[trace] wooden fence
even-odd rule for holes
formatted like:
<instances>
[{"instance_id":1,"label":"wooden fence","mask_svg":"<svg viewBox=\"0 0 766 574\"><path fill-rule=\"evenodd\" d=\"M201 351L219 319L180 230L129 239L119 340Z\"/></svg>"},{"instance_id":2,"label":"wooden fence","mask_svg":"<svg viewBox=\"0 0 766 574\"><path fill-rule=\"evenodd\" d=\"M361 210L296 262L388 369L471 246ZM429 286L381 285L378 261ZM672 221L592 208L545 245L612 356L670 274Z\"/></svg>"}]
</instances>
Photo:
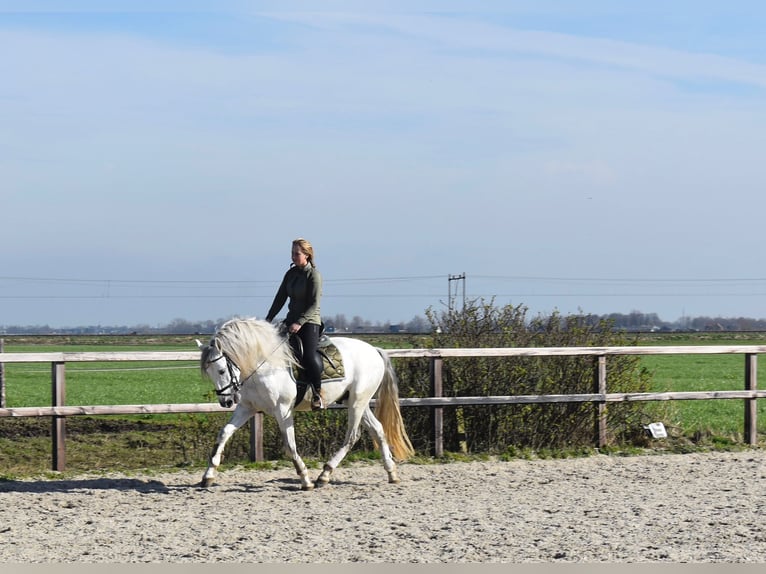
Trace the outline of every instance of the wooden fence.
<instances>
[{"instance_id":1,"label":"wooden fence","mask_svg":"<svg viewBox=\"0 0 766 574\"><path fill-rule=\"evenodd\" d=\"M430 365L431 396L420 398L402 398L399 403L404 407L427 407L433 410L433 455L443 455L443 408L447 406L562 403L590 402L594 404L594 442L601 447L606 445L606 403L641 401L740 399L744 401L744 441L751 445L757 444L757 399L766 397L766 390L757 390L757 356L766 352L766 346L741 346L551 347L524 348L408 349L385 350L391 358L429 358ZM455 357L551 357L555 356L589 356L594 358L593 392L584 394L546 395L473 396L443 397L442 369L444 360ZM81 415L113 415L226 412L216 403L71 406L65 404L66 362L152 361L199 361L199 352L146 351L136 352L0 353L0 363L51 363L52 399L50 407L0 408L0 417L15 417L46 416L52 418L52 468L62 472L65 468L66 417ZM744 356L744 390L641 393L607 393L607 357L623 355L676 355L681 354L738 354ZM251 459L263 460L262 413L258 413L250 423Z\"/></svg>"}]
</instances>

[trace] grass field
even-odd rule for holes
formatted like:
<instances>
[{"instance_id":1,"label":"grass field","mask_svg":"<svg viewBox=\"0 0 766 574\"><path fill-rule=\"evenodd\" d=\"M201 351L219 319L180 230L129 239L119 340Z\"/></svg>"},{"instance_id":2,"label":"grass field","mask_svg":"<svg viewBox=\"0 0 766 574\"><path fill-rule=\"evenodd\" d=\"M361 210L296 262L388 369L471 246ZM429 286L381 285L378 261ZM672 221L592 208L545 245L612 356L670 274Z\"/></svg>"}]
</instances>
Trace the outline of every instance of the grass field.
<instances>
[{"instance_id":1,"label":"grass field","mask_svg":"<svg viewBox=\"0 0 766 574\"><path fill-rule=\"evenodd\" d=\"M204 456L191 449L207 452L215 433L229 415L145 415L103 417L97 424L82 417L71 417L68 422L67 468L97 468L102 464L108 467L117 457L127 468L155 465L157 460L171 461L175 464L198 464ZM169 362L69 363L66 367L66 405L149 404L215 402L212 385L201 377L197 362ZM642 357L641 362L653 375L653 391L739 390L744 388L744 355L663 355ZM717 441L734 444L742 441L744 409L742 400L655 402L657 416L673 435L688 437L712 437ZM50 419L5 419L0 420L0 475L50 467ZM148 339L140 337L90 337L61 339L15 338L5 340L5 352L161 351L172 350L195 350L194 336L167 337ZM7 407L47 406L51 403L50 365L39 363L5 364ZM711 334L645 335L638 342L642 345L739 345L764 344L765 334L748 333L739 335ZM364 337L373 344L386 348L408 347L401 336ZM759 401L758 414L759 435L766 435L766 401ZM766 381L766 365L759 363L759 381ZM116 447L122 450L119 457L107 454ZM162 430L152 434L146 430Z\"/></svg>"},{"instance_id":2,"label":"grass field","mask_svg":"<svg viewBox=\"0 0 766 574\"><path fill-rule=\"evenodd\" d=\"M694 391L743 390L745 377L745 359L743 355L658 355L641 357L641 362L653 375L653 391ZM665 407L672 418L664 423L675 428L685 435L703 434L729 438L738 441L742 440L744 420L744 406L742 400L696 400L692 401L674 401ZM668 345L761 345L766 344L766 335L759 333L749 333L736 335L700 333L677 335L646 335L640 344L657 346ZM766 401L758 400L758 424L759 434L766 434ZM766 381L766 357L758 362L759 388L763 388Z\"/></svg>"}]
</instances>

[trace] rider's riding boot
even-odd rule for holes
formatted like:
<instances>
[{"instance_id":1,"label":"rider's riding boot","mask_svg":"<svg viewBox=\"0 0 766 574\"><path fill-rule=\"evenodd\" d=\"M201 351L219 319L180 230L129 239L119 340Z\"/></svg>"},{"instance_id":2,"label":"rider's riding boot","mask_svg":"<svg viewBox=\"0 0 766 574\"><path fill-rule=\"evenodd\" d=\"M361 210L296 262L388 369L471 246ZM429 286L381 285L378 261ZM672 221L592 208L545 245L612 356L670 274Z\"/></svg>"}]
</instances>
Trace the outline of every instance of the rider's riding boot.
<instances>
[{"instance_id":1,"label":"rider's riding boot","mask_svg":"<svg viewBox=\"0 0 766 574\"><path fill-rule=\"evenodd\" d=\"M312 410L318 410L325 409L326 407L323 394L320 388L312 387L313 392L312 403L311 401Z\"/></svg>"}]
</instances>

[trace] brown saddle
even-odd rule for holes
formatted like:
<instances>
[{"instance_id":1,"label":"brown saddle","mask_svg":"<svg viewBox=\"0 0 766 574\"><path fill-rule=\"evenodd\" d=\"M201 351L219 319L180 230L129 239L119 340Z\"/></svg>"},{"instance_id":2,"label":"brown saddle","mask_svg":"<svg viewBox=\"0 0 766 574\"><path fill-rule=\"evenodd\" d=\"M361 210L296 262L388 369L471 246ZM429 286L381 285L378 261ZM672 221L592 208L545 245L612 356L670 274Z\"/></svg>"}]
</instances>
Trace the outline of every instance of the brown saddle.
<instances>
[{"instance_id":1,"label":"brown saddle","mask_svg":"<svg viewBox=\"0 0 766 574\"><path fill-rule=\"evenodd\" d=\"M329 337L324 335L319 339L318 352L322 358L323 369L322 372L322 382L335 379L342 379L345 375L345 371L341 354L339 350ZM291 372L293 379L297 382L303 382L303 375L304 369L298 365L293 365ZM302 350L296 350L296 356L300 357ZM300 341L296 336L295 338L298 342Z\"/></svg>"},{"instance_id":2,"label":"brown saddle","mask_svg":"<svg viewBox=\"0 0 766 574\"><path fill-rule=\"evenodd\" d=\"M325 334L320 337L317 352L321 355L323 367L321 379L323 383L332 380L339 380L344 378L345 374L342 357L338 348ZM293 365L290 371L291 375L297 386L297 393L295 403L296 408L302 402L311 400L312 392L309 388L309 384L303 379L304 369L299 365ZM293 347L296 353L296 358L301 357L302 349ZM340 403L349 396L347 391L337 402ZM294 336L295 344L300 345L300 339Z\"/></svg>"}]
</instances>

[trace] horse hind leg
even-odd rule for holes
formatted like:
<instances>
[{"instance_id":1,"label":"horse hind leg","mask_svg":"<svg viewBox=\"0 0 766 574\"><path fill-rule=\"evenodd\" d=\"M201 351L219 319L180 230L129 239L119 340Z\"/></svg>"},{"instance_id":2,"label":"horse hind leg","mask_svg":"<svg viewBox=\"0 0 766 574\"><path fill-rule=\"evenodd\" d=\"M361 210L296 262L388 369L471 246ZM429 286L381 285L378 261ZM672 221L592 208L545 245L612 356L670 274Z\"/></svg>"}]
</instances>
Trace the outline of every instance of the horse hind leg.
<instances>
[{"instance_id":1,"label":"horse hind leg","mask_svg":"<svg viewBox=\"0 0 766 574\"><path fill-rule=\"evenodd\" d=\"M359 438L361 433L357 424L355 427L347 432L346 439L343 444L333 456L333 457L324 464L323 469L317 478L317 482L321 484L326 484L330 482L331 476L334 470L342 461Z\"/></svg>"},{"instance_id":2,"label":"horse hind leg","mask_svg":"<svg viewBox=\"0 0 766 574\"><path fill-rule=\"evenodd\" d=\"M313 490L315 486L309 477L308 469L305 464L297 453L293 453L290 449L286 448L285 451L287 455L291 457L295 469L300 479L301 485L301 490L307 491L309 490Z\"/></svg>"},{"instance_id":3,"label":"horse hind leg","mask_svg":"<svg viewBox=\"0 0 766 574\"><path fill-rule=\"evenodd\" d=\"M379 446L383 464L388 476L388 483L398 484L400 480L395 462L392 455L381 423L374 415L368 405L363 412L361 420ZM318 483L324 484L328 483L334 470L358 440L361 434L358 421L351 427L351 418L349 418L349 428L345 443L325 465L317 480Z\"/></svg>"},{"instance_id":4,"label":"horse hind leg","mask_svg":"<svg viewBox=\"0 0 766 574\"><path fill-rule=\"evenodd\" d=\"M363 418L363 422L373 439L378 445L381 455L382 462L388 476L388 483L396 484L400 482L396 464L392 454L382 425L369 408L366 408Z\"/></svg>"},{"instance_id":5,"label":"horse hind leg","mask_svg":"<svg viewBox=\"0 0 766 574\"><path fill-rule=\"evenodd\" d=\"M357 409L349 408L348 413L348 424L346 436L344 442L331 459L326 462L316 481L321 484L326 484L330 481L333 471L342 461L359 438L361 434L360 428L360 423L363 418L358 412Z\"/></svg>"}]
</instances>

